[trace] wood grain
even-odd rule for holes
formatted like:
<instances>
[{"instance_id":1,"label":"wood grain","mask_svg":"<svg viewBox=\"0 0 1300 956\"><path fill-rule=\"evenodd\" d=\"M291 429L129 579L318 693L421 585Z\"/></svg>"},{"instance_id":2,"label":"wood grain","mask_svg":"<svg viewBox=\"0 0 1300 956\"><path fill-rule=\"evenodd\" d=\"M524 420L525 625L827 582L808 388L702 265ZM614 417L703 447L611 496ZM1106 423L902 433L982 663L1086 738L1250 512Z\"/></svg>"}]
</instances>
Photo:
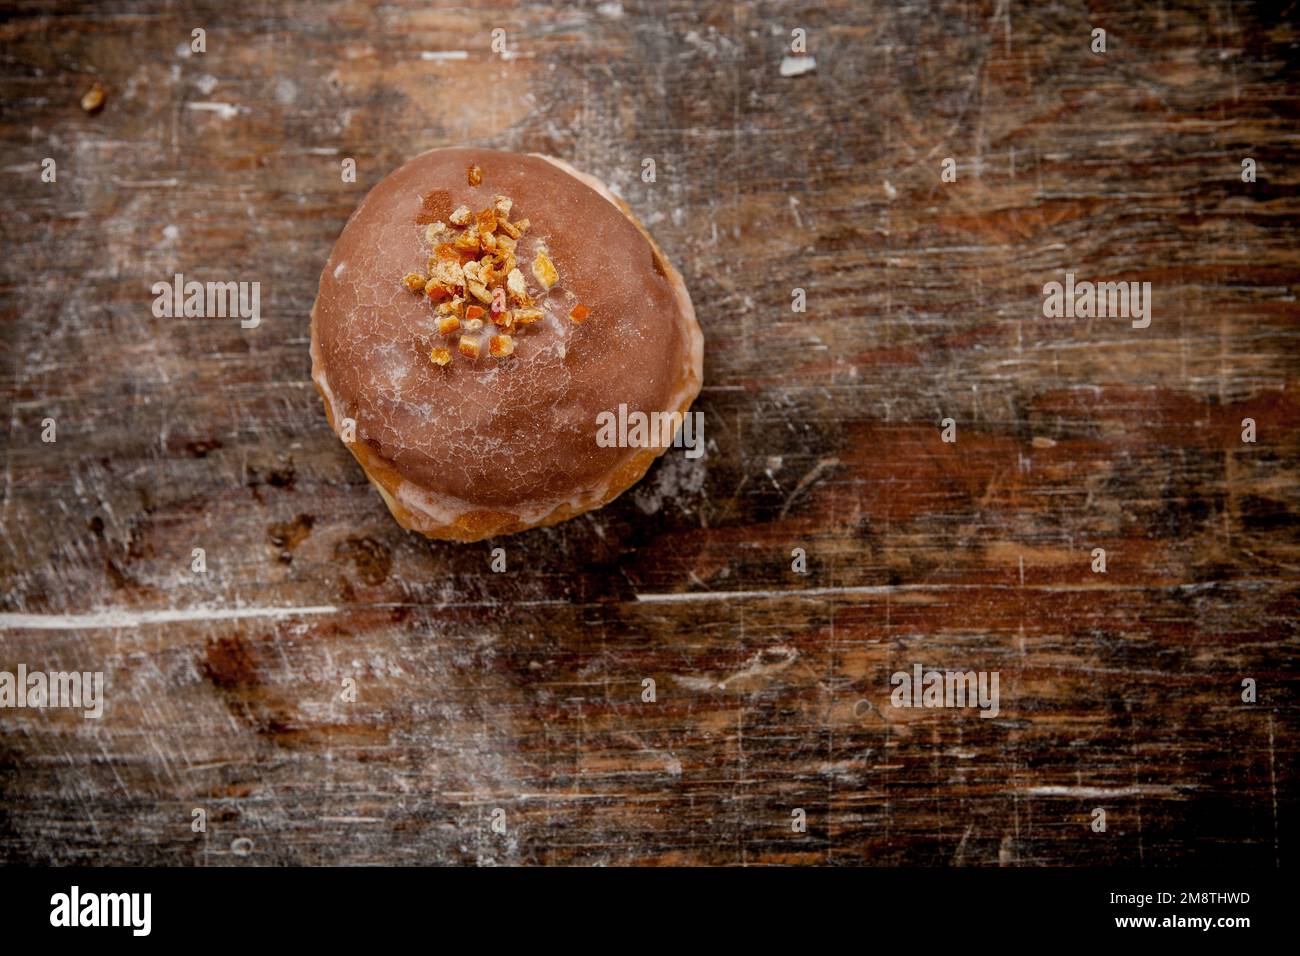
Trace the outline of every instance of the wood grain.
<instances>
[{"instance_id":1,"label":"wood grain","mask_svg":"<svg viewBox=\"0 0 1300 956\"><path fill-rule=\"evenodd\" d=\"M101 721L55 710L0 710L0 861L135 863L1278 864L1293 857L1300 580L1297 95L1295 11L1241 4L937 3L468 5L234 2L157 5L114 0L76 5L12 4L1 24L0 137L4 143L3 442L0 668L104 670L109 692ZM554 528L474 546L432 543L400 531L328 426L308 376L307 321L320 269L348 214L377 180L416 151L460 142L551 153L607 180L628 200L687 279L706 333L705 459L667 454L638 486L602 511ZM999 671L1002 714L891 708L889 675L913 666ZM1065 275L1153 284L1153 323L1042 319L1042 285ZM261 282L263 322L153 317L150 286L179 272L192 279ZM815 71L781 76L792 28L806 29ZM87 116L78 101L95 80L108 91L103 110ZM76 616L114 611L133 624L101 627ZM488 570L492 546L506 548L508 573ZM1107 29L1108 53L1089 51L1092 27ZM495 28L506 30L510 58L489 49ZM808 551L808 574L790 571L794 547ZM187 51L193 28L206 30L206 53ZM42 158L57 160L57 183L40 181ZM1245 677L1259 682L1258 703L1241 702ZM1242 158L1258 161L1258 181L1241 182ZM1095 547L1107 550L1107 574L1089 570ZM191 832L192 809L208 811L207 833ZM207 573L189 570L194 547L206 549ZM940 181L943 158L956 158L958 181ZM1107 832L1089 829L1094 807L1107 809ZM57 420L57 443L41 442L43 419ZM1258 442L1240 441L1245 417L1257 421ZM793 289L806 290L808 312L791 312Z\"/></svg>"}]
</instances>

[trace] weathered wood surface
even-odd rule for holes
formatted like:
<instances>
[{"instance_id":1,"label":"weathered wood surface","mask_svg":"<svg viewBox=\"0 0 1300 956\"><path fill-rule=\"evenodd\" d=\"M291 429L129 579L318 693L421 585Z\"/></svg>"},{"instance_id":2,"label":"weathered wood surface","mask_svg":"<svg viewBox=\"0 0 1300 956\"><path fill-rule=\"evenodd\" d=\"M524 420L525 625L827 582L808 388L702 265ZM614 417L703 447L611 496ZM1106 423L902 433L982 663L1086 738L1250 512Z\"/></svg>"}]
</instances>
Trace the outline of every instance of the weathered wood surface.
<instances>
[{"instance_id":1,"label":"weathered wood surface","mask_svg":"<svg viewBox=\"0 0 1300 956\"><path fill-rule=\"evenodd\" d=\"M1046 864L1280 862L1295 856L1299 411L1295 24L1244 3L1166 5L1144 12L1081 3L513 5L148 3L72 5L12 4L1 26L0 133L4 143L3 524L0 668L105 670L109 689L101 721L61 711L0 710L0 860L65 863L687 863ZM308 378L307 318L322 263L348 214L372 183L418 150L461 142L552 153L607 179L626 197L685 275L706 331L706 459L667 455L635 489L598 514L483 546L431 543L400 531L331 432ZM1002 714L890 708L890 673L913 665L1000 672ZM1152 282L1153 323L1042 319L1042 286L1070 270L1082 278ZM150 286L179 272L201 280L261 281L263 323L153 317ZM814 72L780 76L793 28L806 28ZM104 109L88 116L77 101L95 79L108 90ZM76 615L120 611L122 626L90 626ZM509 573L489 572L489 547L506 547ZM506 30L511 58L490 52L492 29ZM1108 53L1088 50L1092 26L1108 29ZM194 27L206 29L207 53L185 51ZM808 574L789 570L793 547L808 549ZM1258 680L1259 702L1241 702L1242 678ZM1094 547L1108 550L1107 574L1089 570ZM1241 182L1241 158L1259 162L1258 182ZM189 570L194 547L207 549L207 574ZM40 182L42 158L57 160L57 183ZM793 288L807 290L809 312L791 313ZM1240 441L1244 417L1257 420L1258 443ZM808 833L791 832L792 809L807 810ZM1089 829L1093 807L1107 809L1107 832ZM940 441L942 418L957 421L957 443ZM42 419L57 420L57 443L41 442ZM947 156L958 161L957 183L939 181ZM357 159L357 183L341 181L344 157ZM489 828L493 809L506 809L506 835ZM643 158L656 159L657 182L640 180Z\"/></svg>"}]
</instances>

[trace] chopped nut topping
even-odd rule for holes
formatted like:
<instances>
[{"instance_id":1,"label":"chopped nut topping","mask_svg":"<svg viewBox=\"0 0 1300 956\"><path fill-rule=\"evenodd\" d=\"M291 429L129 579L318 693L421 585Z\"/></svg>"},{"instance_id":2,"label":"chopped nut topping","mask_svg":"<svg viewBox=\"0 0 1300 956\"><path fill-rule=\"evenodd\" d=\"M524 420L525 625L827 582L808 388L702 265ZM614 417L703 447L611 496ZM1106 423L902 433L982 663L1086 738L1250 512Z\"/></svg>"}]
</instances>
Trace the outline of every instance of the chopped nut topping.
<instances>
[{"instance_id":1,"label":"chopped nut topping","mask_svg":"<svg viewBox=\"0 0 1300 956\"><path fill-rule=\"evenodd\" d=\"M476 225L471 225L466 231L456 238L454 245L457 250L463 250L475 254L479 251L481 244L478 230Z\"/></svg>"},{"instance_id":2,"label":"chopped nut topping","mask_svg":"<svg viewBox=\"0 0 1300 956\"><path fill-rule=\"evenodd\" d=\"M570 319L576 324L581 324L586 321L590 314L591 310L586 306L579 303L573 307L569 314Z\"/></svg>"},{"instance_id":3,"label":"chopped nut topping","mask_svg":"<svg viewBox=\"0 0 1300 956\"><path fill-rule=\"evenodd\" d=\"M463 267L464 282L467 292L480 302L490 304L492 300L491 294L487 289L483 273L484 265L477 260L465 263Z\"/></svg>"},{"instance_id":4,"label":"chopped nut topping","mask_svg":"<svg viewBox=\"0 0 1300 956\"><path fill-rule=\"evenodd\" d=\"M483 173L481 168L475 164L468 167L467 174L468 185L472 187L477 187L482 183Z\"/></svg>"},{"instance_id":5,"label":"chopped nut topping","mask_svg":"<svg viewBox=\"0 0 1300 956\"><path fill-rule=\"evenodd\" d=\"M464 297L456 296L448 300L439 303L436 307L437 314L442 315L457 315L463 310L464 304Z\"/></svg>"},{"instance_id":6,"label":"chopped nut topping","mask_svg":"<svg viewBox=\"0 0 1300 956\"><path fill-rule=\"evenodd\" d=\"M83 95L80 102L81 108L88 113L93 113L102 107L106 98L106 91L100 83L97 81L92 84L90 89Z\"/></svg>"},{"instance_id":7,"label":"chopped nut topping","mask_svg":"<svg viewBox=\"0 0 1300 956\"><path fill-rule=\"evenodd\" d=\"M532 266L533 275L544 288L548 290L558 281L559 275L545 251L538 250Z\"/></svg>"},{"instance_id":8,"label":"chopped nut topping","mask_svg":"<svg viewBox=\"0 0 1300 956\"><path fill-rule=\"evenodd\" d=\"M536 247L531 271L542 291L529 290L529 281L515 260L520 241L530 224L526 217L512 223L508 217L515 210L511 198L498 194L490 207L475 213L462 204L448 217L451 227L440 221L428 225L424 236L433 249L425 273L409 273L402 281L413 293L422 291L434 304L438 335L457 336L456 350L470 358L479 358L485 344L480 334L486 329L489 353L495 357L510 356L515 350L515 337L527 327L546 318L546 310L538 306L561 278L545 247L529 246L530 255ZM568 302L574 304L569 314L575 325L587 320L590 309L577 304L572 292L563 293ZM453 354L449 348L435 347L429 359L440 366L450 363ZM466 172L471 187L482 183L482 170L471 165Z\"/></svg>"},{"instance_id":9,"label":"chopped nut topping","mask_svg":"<svg viewBox=\"0 0 1300 956\"><path fill-rule=\"evenodd\" d=\"M511 300L517 304L524 305L531 304L527 293L525 280L519 269L515 268L507 274L506 287Z\"/></svg>"},{"instance_id":10,"label":"chopped nut topping","mask_svg":"<svg viewBox=\"0 0 1300 956\"><path fill-rule=\"evenodd\" d=\"M463 277L462 268L456 261L448 260L439 260L430 271L431 278L448 289L456 288L463 286Z\"/></svg>"}]
</instances>

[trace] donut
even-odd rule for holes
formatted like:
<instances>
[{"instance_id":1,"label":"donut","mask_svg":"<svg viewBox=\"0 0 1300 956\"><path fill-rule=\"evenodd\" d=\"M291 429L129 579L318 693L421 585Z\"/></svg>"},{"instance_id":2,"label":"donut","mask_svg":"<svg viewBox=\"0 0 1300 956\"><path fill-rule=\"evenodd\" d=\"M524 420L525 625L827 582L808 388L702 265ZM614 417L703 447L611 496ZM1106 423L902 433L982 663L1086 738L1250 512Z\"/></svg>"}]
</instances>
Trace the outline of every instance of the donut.
<instances>
[{"instance_id":1,"label":"donut","mask_svg":"<svg viewBox=\"0 0 1300 956\"><path fill-rule=\"evenodd\" d=\"M703 338L685 283L629 208L599 180L549 156L469 148L444 148L422 153L375 184L346 223L323 270L311 316L312 377L332 428L352 453L400 526L431 538L468 542L550 525L605 505L639 480L669 442L599 440L610 415L686 416L702 385Z\"/></svg>"}]
</instances>

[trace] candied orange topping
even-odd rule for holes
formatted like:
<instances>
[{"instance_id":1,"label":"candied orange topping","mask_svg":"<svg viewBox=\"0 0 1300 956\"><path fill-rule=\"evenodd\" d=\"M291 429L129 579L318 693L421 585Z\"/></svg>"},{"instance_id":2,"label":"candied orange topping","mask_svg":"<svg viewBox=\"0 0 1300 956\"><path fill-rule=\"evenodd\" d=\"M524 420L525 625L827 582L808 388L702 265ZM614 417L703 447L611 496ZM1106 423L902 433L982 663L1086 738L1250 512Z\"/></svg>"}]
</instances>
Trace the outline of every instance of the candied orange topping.
<instances>
[{"instance_id":1,"label":"candied orange topping","mask_svg":"<svg viewBox=\"0 0 1300 956\"><path fill-rule=\"evenodd\" d=\"M432 249L424 272L410 272L401 281L412 293L422 293L435 304L437 333L445 337L460 333L454 350L472 360L482 356L485 335L488 354L501 359L514 353L517 334L547 317L542 301L561 278L546 249L531 241L526 253L518 247L531 224L527 218L510 221L515 204L508 196L496 195L489 206L476 212L461 204L446 219L429 224L422 235ZM430 353L431 362L447 366L454 358L453 350L439 346ZM530 271L540 289L529 289L529 281L516 259L516 255L533 255ZM568 313L574 324L581 324L591 314L587 306L575 305ZM484 182L481 167L469 166L466 179L472 188Z\"/></svg>"},{"instance_id":2,"label":"candied orange topping","mask_svg":"<svg viewBox=\"0 0 1300 956\"><path fill-rule=\"evenodd\" d=\"M558 272L544 250L538 250L532 266L532 271L534 276L544 289L549 290L559 279Z\"/></svg>"}]
</instances>

